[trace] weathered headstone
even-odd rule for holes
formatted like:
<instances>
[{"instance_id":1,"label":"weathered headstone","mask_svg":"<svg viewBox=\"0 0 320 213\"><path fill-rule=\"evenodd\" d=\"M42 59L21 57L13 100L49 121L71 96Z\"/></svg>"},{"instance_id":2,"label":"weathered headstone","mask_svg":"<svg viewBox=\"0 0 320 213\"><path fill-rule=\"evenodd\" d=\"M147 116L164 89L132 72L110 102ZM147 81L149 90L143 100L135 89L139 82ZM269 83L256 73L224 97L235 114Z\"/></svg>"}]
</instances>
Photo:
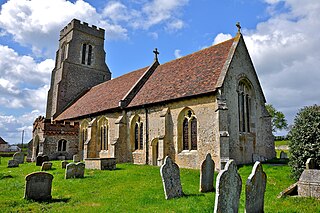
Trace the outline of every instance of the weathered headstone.
<instances>
[{"instance_id":1,"label":"weathered headstone","mask_svg":"<svg viewBox=\"0 0 320 213\"><path fill-rule=\"evenodd\" d=\"M306 169L316 169L316 162L314 158L308 158L306 162Z\"/></svg>"},{"instance_id":2,"label":"weathered headstone","mask_svg":"<svg viewBox=\"0 0 320 213\"><path fill-rule=\"evenodd\" d=\"M65 160L61 162L61 167L62 169L66 169L66 165L70 163L69 162Z\"/></svg>"},{"instance_id":3,"label":"weathered headstone","mask_svg":"<svg viewBox=\"0 0 320 213\"><path fill-rule=\"evenodd\" d=\"M52 168L52 163L48 161L46 161L42 163L41 171L45 171L53 169Z\"/></svg>"},{"instance_id":4,"label":"weathered headstone","mask_svg":"<svg viewBox=\"0 0 320 213\"><path fill-rule=\"evenodd\" d=\"M241 178L237 170L237 167L234 161L235 160L229 160L226 165L224 170L220 171L217 177L216 186L216 191L214 211L215 213L220 212L238 212L239 201L241 192L242 182Z\"/></svg>"},{"instance_id":5,"label":"weathered headstone","mask_svg":"<svg viewBox=\"0 0 320 213\"><path fill-rule=\"evenodd\" d=\"M251 173L248 178L246 182L246 196L245 194L246 199L245 208L245 212L252 213L252 212L263 213L264 211L264 197L266 186L266 184L267 178L265 173L260 162L255 162Z\"/></svg>"},{"instance_id":6,"label":"weathered headstone","mask_svg":"<svg viewBox=\"0 0 320 213\"><path fill-rule=\"evenodd\" d=\"M298 195L304 197L311 197L320 198L320 170L314 169L305 169L301 175L298 182Z\"/></svg>"},{"instance_id":7,"label":"weathered headstone","mask_svg":"<svg viewBox=\"0 0 320 213\"><path fill-rule=\"evenodd\" d=\"M49 200L52 198L51 193L52 185L53 175L50 174L45 172L35 172L30 174L25 177L26 182L24 199L30 199L39 201L44 200Z\"/></svg>"},{"instance_id":8,"label":"weathered headstone","mask_svg":"<svg viewBox=\"0 0 320 213\"><path fill-rule=\"evenodd\" d=\"M73 162L75 163L80 162L80 155L76 154L77 155L73 155Z\"/></svg>"},{"instance_id":9,"label":"weathered headstone","mask_svg":"<svg viewBox=\"0 0 320 213\"><path fill-rule=\"evenodd\" d=\"M75 178L82 178L84 177L85 167L85 163L81 162L78 162L76 165L76 169Z\"/></svg>"},{"instance_id":10,"label":"weathered headstone","mask_svg":"<svg viewBox=\"0 0 320 213\"><path fill-rule=\"evenodd\" d=\"M209 192L214 190L213 182L214 180L214 175L215 165L210 153L208 153L205 160L202 162L200 172L200 192Z\"/></svg>"},{"instance_id":11,"label":"weathered headstone","mask_svg":"<svg viewBox=\"0 0 320 213\"><path fill-rule=\"evenodd\" d=\"M280 154L280 159L288 159L288 157L287 153L286 153L283 151L281 151Z\"/></svg>"},{"instance_id":12,"label":"weathered headstone","mask_svg":"<svg viewBox=\"0 0 320 213\"><path fill-rule=\"evenodd\" d=\"M25 156L23 152L17 152L13 155L13 159L17 161L19 164L23 164L24 162L24 158Z\"/></svg>"},{"instance_id":13,"label":"weathered headstone","mask_svg":"<svg viewBox=\"0 0 320 213\"><path fill-rule=\"evenodd\" d=\"M36 166L42 166L42 163L46 161L50 161L49 160L48 156L44 155L42 155L44 156L40 155L36 157Z\"/></svg>"},{"instance_id":14,"label":"weathered headstone","mask_svg":"<svg viewBox=\"0 0 320 213\"><path fill-rule=\"evenodd\" d=\"M14 160L9 160L8 163L8 168L19 167L19 165L18 161Z\"/></svg>"},{"instance_id":15,"label":"weathered headstone","mask_svg":"<svg viewBox=\"0 0 320 213\"><path fill-rule=\"evenodd\" d=\"M85 165L83 162L78 162L80 163L71 163L67 164L65 172L65 179L76 178L82 178L84 177Z\"/></svg>"},{"instance_id":16,"label":"weathered headstone","mask_svg":"<svg viewBox=\"0 0 320 213\"><path fill-rule=\"evenodd\" d=\"M177 164L173 162L169 156L166 156L163 164L160 169L160 172L162 179L164 190L166 200L167 199L175 198L183 196L183 193L180 178L180 172L179 168Z\"/></svg>"}]
</instances>

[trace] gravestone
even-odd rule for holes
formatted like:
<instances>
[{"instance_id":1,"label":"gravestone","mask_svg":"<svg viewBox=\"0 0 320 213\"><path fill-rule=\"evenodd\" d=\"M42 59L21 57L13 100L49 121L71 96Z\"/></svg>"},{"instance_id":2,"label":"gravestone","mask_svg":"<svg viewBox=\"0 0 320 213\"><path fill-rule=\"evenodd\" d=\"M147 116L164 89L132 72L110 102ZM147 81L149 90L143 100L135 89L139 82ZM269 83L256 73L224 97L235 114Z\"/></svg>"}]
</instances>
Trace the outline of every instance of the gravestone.
<instances>
[{"instance_id":1,"label":"gravestone","mask_svg":"<svg viewBox=\"0 0 320 213\"><path fill-rule=\"evenodd\" d=\"M42 163L46 161L50 161L49 160L48 156L44 155L42 155L44 156L40 155L36 157L36 166L42 166Z\"/></svg>"},{"instance_id":2,"label":"gravestone","mask_svg":"<svg viewBox=\"0 0 320 213\"><path fill-rule=\"evenodd\" d=\"M50 174L45 172L35 172L30 174L25 177L26 182L24 199L30 199L38 201L46 200L50 200L52 198L51 193L53 175Z\"/></svg>"},{"instance_id":3,"label":"gravestone","mask_svg":"<svg viewBox=\"0 0 320 213\"><path fill-rule=\"evenodd\" d=\"M207 192L214 191L213 180L214 182L214 175L215 165L210 153L208 153L205 160L202 162L200 172L200 192Z\"/></svg>"},{"instance_id":4,"label":"gravestone","mask_svg":"<svg viewBox=\"0 0 320 213\"><path fill-rule=\"evenodd\" d=\"M301 175L298 182L298 195L304 197L311 197L320 198L320 170L314 169L305 169Z\"/></svg>"},{"instance_id":5,"label":"gravestone","mask_svg":"<svg viewBox=\"0 0 320 213\"><path fill-rule=\"evenodd\" d=\"M46 161L42 163L41 171L45 171L53 169L52 168L52 163L48 161Z\"/></svg>"},{"instance_id":6,"label":"gravestone","mask_svg":"<svg viewBox=\"0 0 320 213\"><path fill-rule=\"evenodd\" d=\"M61 162L61 167L62 169L66 169L66 166L69 162L65 160Z\"/></svg>"},{"instance_id":7,"label":"gravestone","mask_svg":"<svg viewBox=\"0 0 320 213\"><path fill-rule=\"evenodd\" d=\"M288 159L288 157L287 153L286 153L283 151L281 151L280 154L280 159Z\"/></svg>"},{"instance_id":8,"label":"gravestone","mask_svg":"<svg viewBox=\"0 0 320 213\"><path fill-rule=\"evenodd\" d=\"M314 158L308 158L306 162L306 169L316 169L316 162Z\"/></svg>"},{"instance_id":9,"label":"gravestone","mask_svg":"<svg viewBox=\"0 0 320 213\"><path fill-rule=\"evenodd\" d=\"M76 154L77 155L73 155L73 162L75 163L80 162L80 155Z\"/></svg>"},{"instance_id":10,"label":"gravestone","mask_svg":"<svg viewBox=\"0 0 320 213\"><path fill-rule=\"evenodd\" d=\"M245 208L245 212L251 213L252 212L263 213L264 211L264 196L266 187L266 183L267 179L265 172L263 171L262 164L259 162L255 162L251 173L248 178L246 182L246 196L245 194L246 199Z\"/></svg>"},{"instance_id":11,"label":"gravestone","mask_svg":"<svg viewBox=\"0 0 320 213\"><path fill-rule=\"evenodd\" d=\"M17 161L19 164L23 164L24 162L24 153L22 152L17 152L13 155L13 159Z\"/></svg>"},{"instance_id":12,"label":"gravestone","mask_svg":"<svg viewBox=\"0 0 320 213\"><path fill-rule=\"evenodd\" d=\"M179 168L177 164L173 162L169 156L166 156L164 160L164 164L160 167L160 172L162 179L164 190L166 200L167 199L175 198L183 196L183 193L180 178L180 172Z\"/></svg>"},{"instance_id":13,"label":"gravestone","mask_svg":"<svg viewBox=\"0 0 320 213\"><path fill-rule=\"evenodd\" d=\"M8 168L19 167L19 165L18 161L14 160L9 160L8 163Z\"/></svg>"},{"instance_id":14,"label":"gravestone","mask_svg":"<svg viewBox=\"0 0 320 213\"><path fill-rule=\"evenodd\" d=\"M237 167L234 161L235 160L229 160L226 165L224 170L220 171L217 177L216 186L216 191L214 211L215 213L220 212L238 212L239 201L241 192L242 182L241 178L237 170Z\"/></svg>"},{"instance_id":15,"label":"gravestone","mask_svg":"<svg viewBox=\"0 0 320 213\"><path fill-rule=\"evenodd\" d=\"M82 178L84 177L85 165L83 162L78 162L80 163L70 163L66 165L65 178L65 179L76 178Z\"/></svg>"}]
</instances>

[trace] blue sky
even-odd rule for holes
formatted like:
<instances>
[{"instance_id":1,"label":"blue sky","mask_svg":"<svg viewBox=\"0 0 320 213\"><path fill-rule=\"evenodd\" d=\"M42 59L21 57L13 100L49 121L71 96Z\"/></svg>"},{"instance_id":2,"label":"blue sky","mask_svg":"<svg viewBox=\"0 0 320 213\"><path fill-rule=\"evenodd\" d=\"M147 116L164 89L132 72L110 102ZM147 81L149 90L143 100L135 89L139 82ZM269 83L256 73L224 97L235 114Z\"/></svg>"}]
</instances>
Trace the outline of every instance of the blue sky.
<instances>
[{"instance_id":1,"label":"blue sky","mask_svg":"<svg viewBox=\"0 0 320 213\"><path fill-rule=\"evenodd\" d=\"M105 50L107 54L106 61L112 73L112 77L117 77L123 74L151 64L153 60L153 50L156 46L160 52L159 61L163 63L199 50L234 36L237 31L235 24L238 20L241 24L243 34L268 102L272 104L279 110L284 112L290 124L300 108L307 105L319 104L320 94L318 87L320 80L320 74L318 66L320 59L320 21L318 17L320 10L320 0L228 0L224 1L212 0L121 0L104 1L84 0L71 1L61 0L9 0L0 2L1 6L0 13L0 136L10 143L16 143L21 142L21 131L25 130L25 142L31 140L32 130L32 123L37 116L45 114L46 97L49 87L50 77L54 64L55 51L57 50L59 31L74 18L93 24L106 30Z\"/></svg>"}]
</instances>

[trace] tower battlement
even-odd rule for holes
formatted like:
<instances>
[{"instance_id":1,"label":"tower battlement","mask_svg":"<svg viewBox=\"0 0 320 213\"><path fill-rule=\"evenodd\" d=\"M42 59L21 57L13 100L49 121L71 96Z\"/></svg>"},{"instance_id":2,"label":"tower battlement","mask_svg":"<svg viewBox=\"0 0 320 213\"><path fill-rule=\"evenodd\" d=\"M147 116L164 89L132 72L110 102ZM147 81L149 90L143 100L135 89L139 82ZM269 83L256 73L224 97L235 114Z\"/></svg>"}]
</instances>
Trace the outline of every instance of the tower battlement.
<instances>
[{"instance_id":1,"label":"tower battlement","mask_svg":"<svg viewBox=\"0 0 320 213\"><path fill-rule=\"evenodd\" d=\"M81 22L80 20L74 19L71 22L60 31L60 40L72 30L78 30L82 32L90 34L100 38L104 39L105 30L94 25L90 26L85 22Z\"/></svg>"}]
</instances>

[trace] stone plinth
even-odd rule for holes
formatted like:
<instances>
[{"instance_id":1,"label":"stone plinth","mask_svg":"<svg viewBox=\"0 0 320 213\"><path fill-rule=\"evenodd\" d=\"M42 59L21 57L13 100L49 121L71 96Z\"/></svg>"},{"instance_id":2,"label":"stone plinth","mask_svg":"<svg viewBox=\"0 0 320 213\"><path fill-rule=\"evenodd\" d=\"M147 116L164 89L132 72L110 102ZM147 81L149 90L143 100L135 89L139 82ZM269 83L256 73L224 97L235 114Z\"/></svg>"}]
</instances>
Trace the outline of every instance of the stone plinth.
<instances>
[{"instance_id":1,"label":"stone plinth","mask_svg":"<svg viewBox=\"0 0 320 213\"><path fill-rule=\"evenodd\" d=\"M315 197L320 198L320 170L312 169L307 169L309 170L304 170L299 179L298 184L298 194L299 196L308 197Z\"/></svg>"},{"instance_id":2,"label":"stone plinth","mask_svg":"<svg viewBox=\"0 0 320 213\"><path fill-rule=\"evenodd\" d=\"M85 161L85 168L88 169L108 170L115 170L116 168L116 158L86 158Z\"/></svg>"}]
</instances>

